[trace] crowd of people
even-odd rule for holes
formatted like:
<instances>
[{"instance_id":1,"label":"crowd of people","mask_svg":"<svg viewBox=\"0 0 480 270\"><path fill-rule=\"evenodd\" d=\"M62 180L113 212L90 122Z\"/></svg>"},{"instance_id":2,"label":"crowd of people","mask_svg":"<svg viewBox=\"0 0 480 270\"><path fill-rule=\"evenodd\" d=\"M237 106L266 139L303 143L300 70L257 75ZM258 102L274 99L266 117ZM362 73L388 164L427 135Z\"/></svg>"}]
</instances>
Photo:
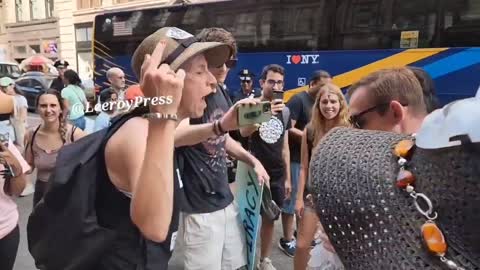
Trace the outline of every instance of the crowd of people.
<instances>
[{"instance_id":1,"label":"crowd of people","mask_svg":"<svg viewBox=\"0 0 480 270\"><path fill-rule=\"evenodd\" d=\"M86 258L78 248L78 257L63 265L64 269L77 265L91 269L167 269L176 241L181 241L185 248L182 258L184 269L247 269L245 234L236 200L235 166L237 159L251 166L264 190L265 204L278 209L278 216L261 210L260 249L256 267L261 270L275 270L272 254L275 221L281 219L283 231L278 246L286 255L292 257L294 270L361 269L417 269L419 259L403 259L403 267L384 254L389 251L370 248L387 244L366 239L378 235L365 213L354 213L386 202L374 202L369 193L389 193L390 189L365 183L383 173L367 164L373 159L382 166L390 164L392 158L380 151L391 147L394 141L419 132L424 140L429 130L422 127L431 113L439 111L433 81L424 70L414 67L399 67L375 71L353 84L345 96L326 70L313 71L307 90L297 94L286 103L274 93L284 92L285 69L276 63L265 66L258 78L260 89L253 88L255 74L245 69L240 71L241 91L232 96L224 82L229 72L237 63L237 45L232 33L220 28L205 28L196 36L174 27L164 27L144 39L133 54L131 64L140 84L126 88L125 75L120 68L112 68L105 74L111 86L99 93L100 104L164 96L172 96L172 104L151 104L127 110L113 106L100 112L95 124L95 133L105 131L103 147L96 154L104 161L96 167L97 196L95 210L98 226L115 232L116 237L105 237L98 241L98 253ZM19 241L18 212L12 197L21 194L27 183L26 174L37 168L33 211L40 211L44 197L59 195L49 191L48 183L60 176L54 174L58 153L85 137L85 110L87 101L77 74L67 69L68 63L58 60L59 77L53 88L38 96L36 104L42 123L26 132L26 102L9 78L0 78L0 132L7 131L10 137L1 147L0 157L4 160L2 182L4 187L0 192L0 269L13 269ZM468 242L469 252L459 249L463 240L455 226L447 226L448 233L461 239L447 251L435 249L438 260L423 254L421 243L409 245L410 251L420 257L425 269L478 269L480 265L478 243ZM271 103L270 119L260 124L239 127L238 108L262 103ZM431 206L430 199L413 192L413 177L400 174L386 179L401 180L408 192L422 198ZM478 146L479 131L467 128L470 142ZM404 169L411 155L400 154L398 164ZM378 221L387 227L402 226L390 218ZM463 204L467 213L477 206L469 201ZM368 202L350 211L349 205L358 201ZM469 152L471 160L478 160L479 152ZM367 149L364 144L374 141L369 137L380 138ZM480 184L469 183L474 192L479 190ZM473 239L479 239L479 234L467 229ZM344 141L357 135L365 140ZM432 211L427 213L429 224L433 224ZM478 168L467 177L479 177ZM54 270L35 259L38 266ZM456 125L450 133L462 132ZM378 158L366 152L382 153ZM375 212L370 212L370 219L375 219ZM415 202L420 213L424 209ZM428 247L432 246L424 233ZM444 242L443 236L434 240Z\"/></svg>"}]
</instances>

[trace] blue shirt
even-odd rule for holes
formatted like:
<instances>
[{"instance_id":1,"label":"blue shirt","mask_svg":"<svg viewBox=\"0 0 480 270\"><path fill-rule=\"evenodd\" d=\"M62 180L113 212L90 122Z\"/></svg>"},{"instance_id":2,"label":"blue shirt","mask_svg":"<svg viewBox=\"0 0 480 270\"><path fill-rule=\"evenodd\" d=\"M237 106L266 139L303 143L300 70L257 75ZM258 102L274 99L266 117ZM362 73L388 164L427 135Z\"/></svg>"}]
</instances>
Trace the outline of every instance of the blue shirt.
<instances>
[{"instance_id":1,"label":"blue shirt","mask_svg":"<svg viewBox=\"0 0 480 270\"><path fill-rule=\"evenodd\" d=\"M111 119L110 115L104 112L101 112L97 117L95 121L94 132L95 132L108 127L110 125L110 121Z\"/></svg>"}]
</instances>

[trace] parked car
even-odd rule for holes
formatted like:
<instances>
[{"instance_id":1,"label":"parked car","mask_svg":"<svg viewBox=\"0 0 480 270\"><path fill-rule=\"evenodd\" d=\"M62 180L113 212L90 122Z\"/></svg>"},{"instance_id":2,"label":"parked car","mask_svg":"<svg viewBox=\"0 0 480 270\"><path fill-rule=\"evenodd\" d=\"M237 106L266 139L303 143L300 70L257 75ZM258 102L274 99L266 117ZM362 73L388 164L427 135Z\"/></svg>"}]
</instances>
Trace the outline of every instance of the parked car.
<instances>
[{"instance_id":1,"label":"parked car","mask_svg":"<svg viewBox=\"0 0 480 270\"><path fill-rule=\"evenodd\" d=\"M0 78L3 77L9 77L13 79L17 79L21 74L21 71L18 64L11 62L0 62Z\"/></svg>"},{"instance_id":2,"label":"parked car","mask_svg":"<svg viewBox=\"0 0 480 270\"><path fill-rule=\"evenodd\" d=\"M19 77L16 81L16 87L23 92L27 100L28 105L28 109L32 111L35 110L37 97L42 93L49 89L55 77L47 75L42 72L26 72Z\"/></svg>"},{"instance_id":3,"label":"parked car","mask_svg":"<svg viewBox=\"0 0 480 270\"><path fill-rule=\"evenodd\" d=\"M16 87L23 92L27 100L28 104L28 108L30 111L34 111L36 107L36 101L38 96L50 88L52 83L56 76L46 74L42 72L26 72L17 79L16 83ZM84 87L84 91L91 108L94 108L96 101L96 95L94 85L92 80L83 80L82 84ZM97 114L95 112L87 114Z\"/></svg>"}]
</instances>

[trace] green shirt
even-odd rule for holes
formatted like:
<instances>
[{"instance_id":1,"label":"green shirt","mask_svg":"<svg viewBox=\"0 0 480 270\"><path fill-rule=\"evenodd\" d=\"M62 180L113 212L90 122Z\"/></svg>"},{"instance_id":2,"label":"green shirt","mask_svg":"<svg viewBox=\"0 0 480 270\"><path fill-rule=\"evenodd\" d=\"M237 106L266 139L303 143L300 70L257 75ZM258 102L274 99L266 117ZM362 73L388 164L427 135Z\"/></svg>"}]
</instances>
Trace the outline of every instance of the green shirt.
<instances>
[{"instance_id":1,"label":"green shirt","mask_svg":"<svg viewBox=\"0 0 480 270\"><path fill-rule=\"evenodd\" d=\"M68 101L69 105L69 119L72 120L77 119L83 116L84 116L85 107L84 106L84 100L86 103L86 96L83 90L83 89L78 86L70 84L62 90L61 94L62 98Z\"/></svg>"}]
</instances>

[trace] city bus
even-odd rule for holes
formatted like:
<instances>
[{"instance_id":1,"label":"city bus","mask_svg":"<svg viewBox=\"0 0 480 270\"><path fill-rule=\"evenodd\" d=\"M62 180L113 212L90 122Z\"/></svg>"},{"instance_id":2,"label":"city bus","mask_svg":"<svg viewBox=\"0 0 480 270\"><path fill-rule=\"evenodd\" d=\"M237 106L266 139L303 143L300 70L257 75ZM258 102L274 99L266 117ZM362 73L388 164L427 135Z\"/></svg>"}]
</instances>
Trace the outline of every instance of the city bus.
<instances>
[{"instance_id":1,"label":"city bus","mask_svg":"<svg viewBox=\"0 0 480 270\"><path fill-rule=\"evenodd\" d=\"M397 66L416 66L425 69L434 80L438 97L442 105L455 100L474 96L480 83L480 1L475 0L237 0L233 1L218 1L200 4L181 4L151 9L106 12L95 16L93 50L95 70L94 76L96 85L103 88L108 86L105 75L107 69L114 66L122 68L126 74L127 84L135 84L138 80L133 74L130 61L134 50L145 37L164 26L176 26L195 35L206 27L221 27L231 32L236 39L239 51L237 66L230 71L226 84L231 91L239 91L240 85L238 73L245 68L255 73L256 88L263 66L274 63L282 65L286 71L285 83L286 99L307 88L309 78L312 72L320 69L328 71L334 77L334 83L345 90L358 79L378 69Z\"/></svg>"}]
</instances>

